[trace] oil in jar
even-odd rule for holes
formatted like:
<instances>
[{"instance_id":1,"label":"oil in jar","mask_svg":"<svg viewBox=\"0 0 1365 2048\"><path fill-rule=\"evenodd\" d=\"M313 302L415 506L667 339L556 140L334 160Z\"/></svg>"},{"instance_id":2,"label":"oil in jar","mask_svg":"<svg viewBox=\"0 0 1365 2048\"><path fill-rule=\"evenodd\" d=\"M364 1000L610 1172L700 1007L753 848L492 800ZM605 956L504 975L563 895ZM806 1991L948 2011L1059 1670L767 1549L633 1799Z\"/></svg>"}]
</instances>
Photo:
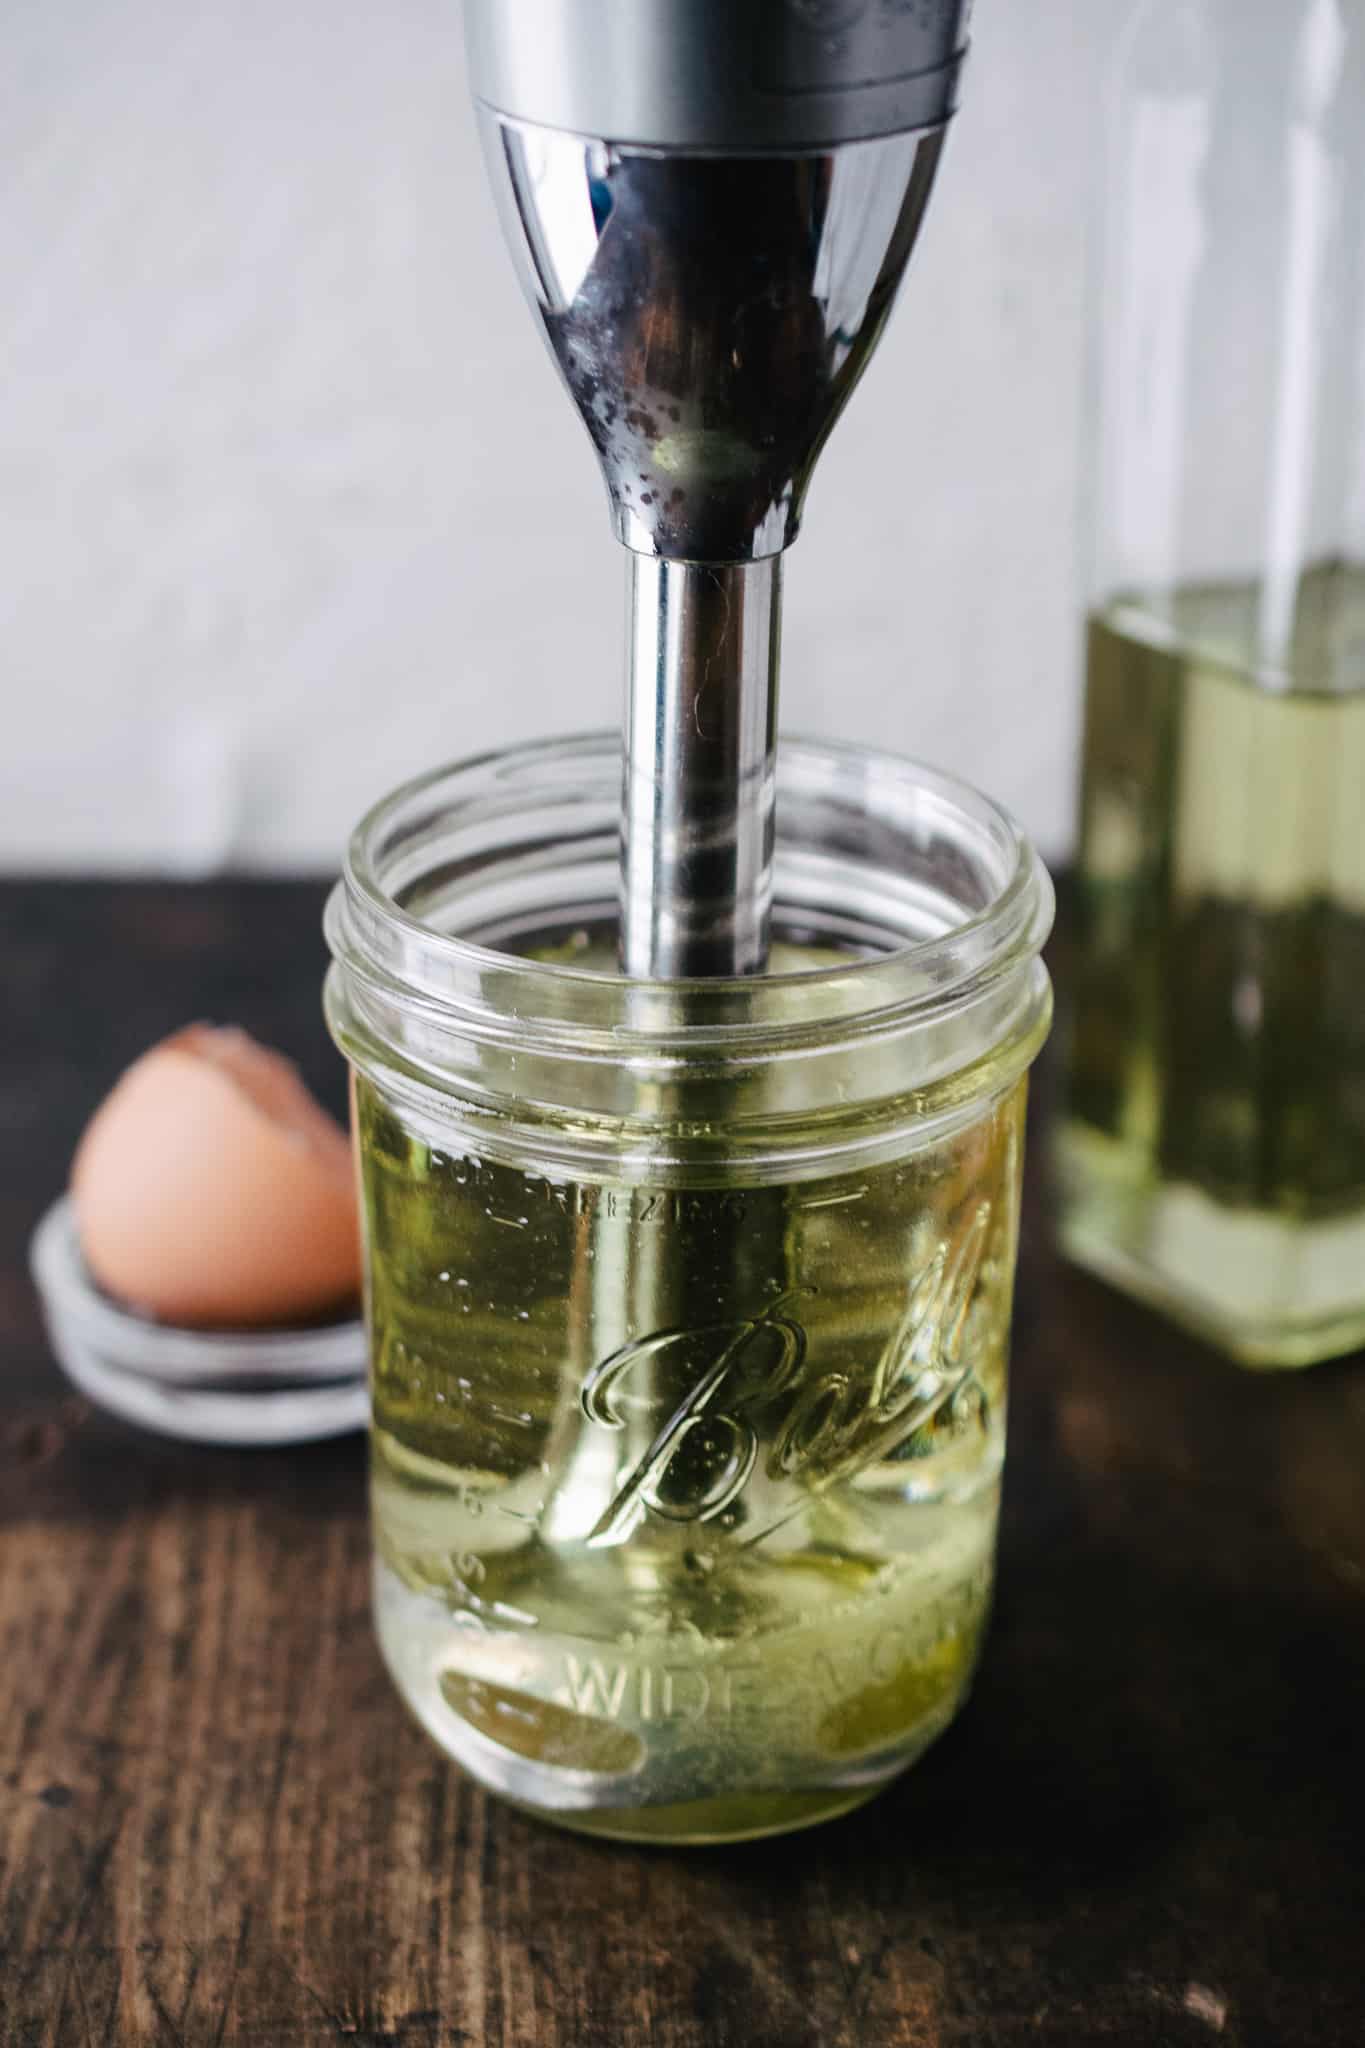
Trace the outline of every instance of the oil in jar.
<instances>
[{"instance_id":1,"label":"oil in jar","mask_svg":"<svg viewBox=\"0 0 1365 2048\"><path fill-rule=\"evenodd\" d=\"M639 1839L728 1839L802 1824L865 1799L946 1727L969 1684L991 1596L1025 1083L1015 1081L963 1128L869 1171L771 1184L651 1172L632 1182L554 1177L529 1158L475 1156L359 1080L356 1107L368 1235L373 1382L372 1490L380 1641L402 1691L439 1743L497 1790L580 1827Z\"/></svg>"}]
</instances>

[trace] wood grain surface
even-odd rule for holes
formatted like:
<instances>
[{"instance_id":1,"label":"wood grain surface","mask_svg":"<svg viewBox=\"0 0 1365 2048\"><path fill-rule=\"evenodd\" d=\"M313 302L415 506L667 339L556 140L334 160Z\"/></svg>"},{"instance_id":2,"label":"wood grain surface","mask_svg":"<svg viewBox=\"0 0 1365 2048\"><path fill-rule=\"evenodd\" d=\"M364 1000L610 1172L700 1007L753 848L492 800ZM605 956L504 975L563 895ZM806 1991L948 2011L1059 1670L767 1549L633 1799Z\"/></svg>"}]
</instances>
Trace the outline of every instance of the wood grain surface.
<instances>
[{"instance_id":1,"label":"wood grain surface","mask_svg":"<svg viewBox=\"0 0 1365 2048\"><path fill-rule=\"evenodd\" d=\"M1041 1130L1035 1135L1018 1303L1012 1439L997 1615L975 1698L954 1731L888 1795L848 1821L768 1845L689 1853L588 1844L488 1801L407 1721L370 1638L362 1443L235 1455L161 1442L110 1421L71 1395L47 1355L25 1269L28 1232L61 1183L79 1126L122 1065L157 1035L197 1015L240 1022L298 1055L318 1090L339 1105L342 1080L318 1018L320 888L308 884L52 885L0 888L5 983L0 1074L0 2043L288 2047L327 2043L682 2048L1023 2048L1023 2044L1357 2048L1364 2039L1365 1366L1349 1362L1286 1379L1245 1377L1053 1259ZM1035 1095L1046 1123L1048 1068Z\"/></svg>"}]
</instances>

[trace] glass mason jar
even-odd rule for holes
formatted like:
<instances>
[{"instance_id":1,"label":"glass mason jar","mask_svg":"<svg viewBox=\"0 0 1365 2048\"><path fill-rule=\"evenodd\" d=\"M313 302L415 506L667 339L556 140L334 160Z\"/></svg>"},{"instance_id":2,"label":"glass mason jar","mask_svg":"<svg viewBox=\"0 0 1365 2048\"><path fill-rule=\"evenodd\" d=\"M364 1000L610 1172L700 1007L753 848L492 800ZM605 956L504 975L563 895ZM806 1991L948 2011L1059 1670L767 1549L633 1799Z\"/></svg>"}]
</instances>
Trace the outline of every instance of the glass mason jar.
<instances>
[{"instance_id":1,"label":"glass mason jar","mask_svg":"<svg viewBox=\"0 0 1365 2048\"><path fill-rule=\"evenodd\" d=\"M741 981L646 982L614 972L620 750L614 738L523 745L404 787L361 823L329 910L328 1019L351 1068L366 1235L377 1632L399 1690L438 1743L487 1786L560 1822L620 1837L719 1841L794 1827L855 1806L917 1755L950 1721L969 1684L990 1601L1027 1069L1047 1030L1051 992L1038 954L1052 914L1048 878L1009 820L968 789L916 765L852 749L792 745L781 759L773 972Z\"/></svg>"},{"instance_id":2,"label":"glass mason jar","mask_svg":"<svg viewBox=\"0 0 1365 2048\"><path fill-rule=\"evenodd\" d=\"M1074 1257L1165 1308L1248 1364L1302 1365L1365 1339L1365 0L1151 0L1124 12L1103 104L1106 157L1095 278L1087 693L1083 750L1076 1000L1063 1150L1064 1242Z\"/></svg>"}]
</instances>

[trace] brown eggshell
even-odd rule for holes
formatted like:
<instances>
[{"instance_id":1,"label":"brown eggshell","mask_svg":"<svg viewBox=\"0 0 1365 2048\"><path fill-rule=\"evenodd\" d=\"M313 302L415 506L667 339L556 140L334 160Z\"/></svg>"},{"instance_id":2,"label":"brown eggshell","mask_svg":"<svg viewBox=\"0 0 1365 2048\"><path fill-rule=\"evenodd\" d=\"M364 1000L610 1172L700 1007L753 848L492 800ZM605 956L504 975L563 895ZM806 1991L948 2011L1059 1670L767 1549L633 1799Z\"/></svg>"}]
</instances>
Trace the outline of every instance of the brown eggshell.
<instances>
[{"instance_id":1,"label":"brown eggshell","mask_svg":"<svg viewBox=\"0 0 1365 2048\"><path fill-rule=\"evenodd\" d=\"M188 1326L251 1327L299 1321L340 1305L360 1290L360 1243L355 1186L348 1138L310 1095L293 1064L236 1029L194 1025L153 1047L126 1072L91 1120L74 1157L71 1186L85 1261L106 1292L159 1319Z\"/></svg>"}]
</instances>

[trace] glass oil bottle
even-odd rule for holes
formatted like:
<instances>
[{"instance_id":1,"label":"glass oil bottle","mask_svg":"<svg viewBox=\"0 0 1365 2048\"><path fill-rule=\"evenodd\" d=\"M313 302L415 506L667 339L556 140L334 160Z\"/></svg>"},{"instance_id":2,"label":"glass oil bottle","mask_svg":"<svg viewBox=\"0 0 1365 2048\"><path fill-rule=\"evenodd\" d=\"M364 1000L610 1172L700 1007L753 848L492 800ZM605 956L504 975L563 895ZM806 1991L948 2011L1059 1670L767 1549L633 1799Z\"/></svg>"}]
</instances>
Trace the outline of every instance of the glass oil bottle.
<instances>
[{"instance_id":1,"label":"glass oil bottle","mask_svg":"<svg viewBox=\"0 0 1365 2048\"><path fill-rule=\"evenodd\" d=\"M1108 160L1095 312L1097 413L1082 778L1077 951L1068 1112L1062 1139L1064 1244L1075 1258L1163 1307L1248 1365L1302 1365L1365 1343L1365 383L1365 159L1358 111L1365 91L1365 6L1334 0L1249 11L1226 0L1165 0L1130 12L1105 103Z\"/></svg>"}]
</instances>

